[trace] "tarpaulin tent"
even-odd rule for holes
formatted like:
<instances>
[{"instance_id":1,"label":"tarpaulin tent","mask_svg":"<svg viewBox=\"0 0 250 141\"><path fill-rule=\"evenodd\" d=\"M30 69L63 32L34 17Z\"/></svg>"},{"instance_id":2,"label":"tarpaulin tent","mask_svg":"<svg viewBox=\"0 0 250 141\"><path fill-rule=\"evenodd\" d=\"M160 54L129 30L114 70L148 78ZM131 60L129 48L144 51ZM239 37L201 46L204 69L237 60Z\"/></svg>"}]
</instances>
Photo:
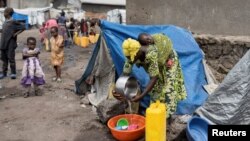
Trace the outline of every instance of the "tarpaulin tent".
<instances>
[{"instance_id":1,"label":"tarpaulin tent","mask_svg":"<svg viewBox=\"0 0 250 141\"><path fill-rule=\"evenodd\" d=\"M96 78L101 78L101 81L98 81L98 85L94 85L96 86L98 95L104 95L96 104L100 103L104 99L107 97L109 90L103 90L104 87L109 87L109 85L105 85L102 83L109 83L118 77L122 73L123 65L126 59L123 54L121 46L123 41L128 38L132 38L136 39L141 32L145 32L150 34L159 33L163 33L167 35L172 40L174 49L175 49L179 57L184 76L184 80L187 93L187 99L179 102L177 109L177 114L189 114L193 113L196 108L203 104L207 97L207 92L203 89L203 85L207 84L203 66L202 62L203 56L202 52L195 40L190 32L182 28L176 26L170 25L152 25L148 26L140 25L123 25L112 23L105 21L101 21L101 26L102 32L100 37L93 51L92 55L88 64L85 71L80 79L75 82L76 86L76 93L80 94L86 92L86 85L85 81L94 71ZM143 90L149 81L149 77L143 68L138 68L134 65L132 75L136 77L140 83ZM140 103L142 107L146 108L148 105L148 95ZM114 79L114 73L116 77ZM100 94L99 91L103 91ZM100 98L99 96L94 98ZM113 73L111 76L111 71Z\"/></svg>"},{"instance_id":2,"label":"tarpaulin tent","mask_svg":"<svg viewBox=\"0 0 250 141\"><path fill-rule=\"evenodd\" d=\"M24 22L25 24L26 29L30 28L29 27L28 19L28 15L24 15L19 13L14 12L13 16L12 14L13 19L15 19L15 20Z\"/></svg>"},{"instance_id":3,"label":"tarpaulin tent","mask_svg":"<svg viewBox=\"0 0 250 141\"><path fill-rule=\"evenodd\" d=\"M249 104L250 97L250 88L249 84L250 80L250 49L243 57L232 69L227 75L223 81L214 92L210 95L205 103L195 111L198 115L206 119L210 122L214 124L230 125L243 124L250 125L250 102Z\"/></svg>"}]
</instances>

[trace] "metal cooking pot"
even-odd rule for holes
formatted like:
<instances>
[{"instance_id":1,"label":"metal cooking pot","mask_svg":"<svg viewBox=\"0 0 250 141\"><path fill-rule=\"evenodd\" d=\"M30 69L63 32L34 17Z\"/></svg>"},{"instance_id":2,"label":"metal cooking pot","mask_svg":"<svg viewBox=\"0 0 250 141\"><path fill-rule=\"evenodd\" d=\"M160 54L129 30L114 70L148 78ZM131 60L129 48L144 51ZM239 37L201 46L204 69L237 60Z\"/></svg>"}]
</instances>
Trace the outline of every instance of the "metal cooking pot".
<instances>
[{"instance_id":1,"label":"metal cooking pot","mask_svg":"<svg viewBox=\"0 0 250 141\"><path fill-rule=\"evenodd\" d=\"M116 82L115 91L120 94L124 95L127 99L130 99L137 95L138 91L139 93L140 88L138 83L135 77L125 76L121 76L121 78L120 76Z\"/></svg>"}]
</instances>

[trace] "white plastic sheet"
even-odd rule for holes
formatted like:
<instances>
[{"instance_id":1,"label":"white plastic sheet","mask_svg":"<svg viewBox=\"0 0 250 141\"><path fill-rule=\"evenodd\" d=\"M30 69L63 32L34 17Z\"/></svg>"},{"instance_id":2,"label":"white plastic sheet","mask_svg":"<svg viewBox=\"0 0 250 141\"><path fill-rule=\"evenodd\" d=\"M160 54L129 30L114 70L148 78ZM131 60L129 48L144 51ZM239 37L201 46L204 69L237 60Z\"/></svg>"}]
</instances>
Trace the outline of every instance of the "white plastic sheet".
<instances>
[{"instance_id":1,"label":"white plastic sheet","mask_svg":"<svg viewBox=\"0 0 250 141\"><path fill-rule=\"evenodd\" d=\"M126 10L122 9L113 9L115 10L111 10L107 12L107 21L113 22L115 23L126 24ZM121 22L120 19L120 15L121 17Z\"/></svg>"},{"instance_id":2,"label":"white plastic sheet","mask_svg":"<svg viewBox=\"0 0 250 141\"><path fill-rule=\"evenodd\" d=\"M231 124L250 124L250 68L250 49L243 57L234 67L228 74L221 84L218 87L208 98L204 105L200 107L195 112L200 116L206 119L210 122L216 124L220 124L224 125Z\"/></svg>"},{"instance_id":3,"label":"white plastic sheet","mask_svg":"<svg viewBox=\"0 0 250 141\"><path fill-rule=\"evenodd\" d=\"M46 7L42 8L34 8L18 9L14 9L15 12L20 14L27 15L28 15L29 19L29 21L28 21L30 25L34 25L39 24L37 25L42 25L42 24L46 19L45 12L48 12L50 9L50 7ZM5 19L3 14L4 8L0 8L0 28L1 28L3 23Z\"/></svg>"}]
</instances>

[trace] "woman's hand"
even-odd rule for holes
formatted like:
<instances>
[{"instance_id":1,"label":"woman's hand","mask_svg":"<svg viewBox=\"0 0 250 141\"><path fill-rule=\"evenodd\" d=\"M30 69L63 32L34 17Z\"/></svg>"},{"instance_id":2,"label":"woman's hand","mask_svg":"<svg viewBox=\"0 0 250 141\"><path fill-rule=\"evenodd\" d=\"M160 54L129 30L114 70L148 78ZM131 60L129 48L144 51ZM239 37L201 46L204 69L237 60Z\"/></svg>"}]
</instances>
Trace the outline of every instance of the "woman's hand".
<instances>
[{"instance_id":1,"label":"woman's hand","mask_svg":"<svg viewBox=\"0 0 250 141\"><path fill-rule=\"evenodd\" d=\"M116 93L117 92L113 90L112 93L114 97L118 100L123 101L127 100L126 99L122 94Z\"/></svg>"},{"instance_id":2,"label":"woman's hand","mask_svg":"<svg viewBox=\"0 0 250 141\"><path fill-rule=\"evenodd\" d=\"M146 94L150 92L156 83L156 82L158 78L156 75L155 77L151 77L149 84L147 86L141 95L137 95L130 100L132 102L137 102L143 98Z\"/></svg>"},{"instance_id":3,"label":"woman's hand","mask_svg":"<svg viewBox=\"0 0 250 141\"><path fill-rule=\"evenodd\" d=\"M142 96L140 95L136 95L138 96L135 96L129 101L133 102L137 102L141 100Z\"/></svg>"}]
</instances>

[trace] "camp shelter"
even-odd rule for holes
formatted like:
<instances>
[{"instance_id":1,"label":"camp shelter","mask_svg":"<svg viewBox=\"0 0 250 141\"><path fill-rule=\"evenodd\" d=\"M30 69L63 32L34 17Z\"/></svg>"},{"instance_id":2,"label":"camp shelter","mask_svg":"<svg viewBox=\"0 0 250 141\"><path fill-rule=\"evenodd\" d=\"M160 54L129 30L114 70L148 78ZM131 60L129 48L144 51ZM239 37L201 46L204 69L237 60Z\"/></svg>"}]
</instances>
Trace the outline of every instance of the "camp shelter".
<instances>
[{"instance_id":1,"label":"camp shelter","mask_svg":"<svg viewBox=\"0 0 250 141\"><path fill-rule=\"evenodd\" d=\"M130 38L136 39L140 33L145 32L150 34L159 33L164 33L172 40L173 46L179 57L184 77L185 86L187 91L187 99L182 101L178 103L177 114L189 114L193 113L196 108L202 105L207 98L207 92L203 89L203 85L207 84L206 78L202 61L204 56L201 50L196 42L193 37L191 32L183 28L172 25L123 25L109 22L105 21L101 21L101 26L102 32L100 37L94 49L93 50L92 55L87 66L82 75L79 79L75 81L76 93L80 95L86 93L88 90L88 85L86 82L90 76L93 76L95 80L93 87L95 87L95 91L91 91L95 94L90 95L89 99L92 104L96 106L97 105L107 98L110 93L110 90L114 84L115 80L121 75L123 68L124 63L126 58L123 54L122 49L122 43L125 39ZM149 77L143 68L138 68L134 65L132 75L136 77L140 84L143 91L149 81ZM149 104L149 96L145 96L140 103L141 107L146 108Z\"/></svg>"},{"instance_id":2,"label":"camp shelter","mask_svg":"<svg viewBox=\"0 0 250 141\"><path fill-rule=\"evenodd\" d=\"M34 8L18 9L14 9L13 19L17 20L24 21L26 25L26 28L28 28L28 25L42 25L42 23L48 19L49 19L50 15L49 14L50 7L46 7L42 8ZM2 28L2 24L3 24L5 20L3 12L4 12L4 8L0 8L0 29Z\"/></svg>"},{"instance_id":3,"label":"camp shelter","mask_svg":"<svg viewBox=\"0 0 250 141\"><path fill-rule=\"evenodd\" d=\"M249 85L250 75L250 50L249 50L234 67L230 71L219 86L215 90L208 98L204 104L198 108L195 112L196 114L205 119L212 124L225 125L250 125L250 106L249 102L250 98L250 89Z\"/></svg>"}]
</instances>

